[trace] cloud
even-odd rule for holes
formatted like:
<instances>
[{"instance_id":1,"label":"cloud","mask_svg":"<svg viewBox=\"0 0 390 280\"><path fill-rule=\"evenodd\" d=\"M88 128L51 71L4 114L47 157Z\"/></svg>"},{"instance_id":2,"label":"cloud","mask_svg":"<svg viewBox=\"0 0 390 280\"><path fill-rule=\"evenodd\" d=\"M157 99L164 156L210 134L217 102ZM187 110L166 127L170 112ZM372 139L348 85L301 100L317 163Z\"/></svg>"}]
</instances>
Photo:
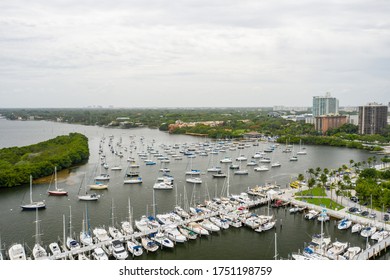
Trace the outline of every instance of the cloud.
<instances>
[{"instance_id":1,"label":"cloud","mask_svg":"<svg viewBox=\"0 0 390 280\"><path fill-rule=\"evenodd\" d=\"M389 86L390 28L390 3L380 0L370 1L356 0L316 2L307 0L293 1L229 1L206 1L200 0L174 1L142 0L124 1L64 1L29 1L17 0L0 2L0 97L8 102L2 106L55 106L85 106L98 102L105 104L107 94L116 97L110 101L117 106L123 104L123 100L138 100L135 104L141 106L208 106L211 94L222 106L271 106L283 100L287 105L310 105L313 96L322 94L331 88L332 94L340 99L340 104L359 105L375 98L379 102L387 102ZM25 98L14 99L14 90ZM200 97L193 99L194 94ZM55 100L62 102L56 105Z\"/></svg>"}]
</instances>

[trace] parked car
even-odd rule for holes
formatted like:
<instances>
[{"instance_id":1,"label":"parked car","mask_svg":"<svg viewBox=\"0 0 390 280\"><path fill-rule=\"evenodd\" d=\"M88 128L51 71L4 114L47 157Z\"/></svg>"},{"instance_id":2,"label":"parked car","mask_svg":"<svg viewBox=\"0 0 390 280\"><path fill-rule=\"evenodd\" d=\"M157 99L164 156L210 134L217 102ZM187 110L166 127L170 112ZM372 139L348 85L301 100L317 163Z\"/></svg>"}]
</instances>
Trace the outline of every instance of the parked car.
<instances>
[{"instance_id":1,"label":"parked car","mask_svg":"<svg viewBox=\"0 0 390 280\"><path fill-rule=\"evenodd\" d=\"M350 199L352 201L356 203L360 200L355 196L351 196Z\"/></svg>"},{"instance_id":2,"label":"parked car","mask_svg":"<svg viewBox=\"0 0 390 280\"><path fill-rule=\"evenodd\" d=\"M369 218L376 218L376 213L371 213L369 216Z\"/></svg>"},{"instance_id":3,"label":"parked car","mask_svg":"<svg viewBox=\"0 0 390 280\"><path fill-rule=\"evenodd\" d=\"M369 215L369 212L367 211L363 211L362 213L361 211L361 216L365 216L364 217Z\"/></svg>"},{"instance_id":4,"label":"parked car","mask_svg":"<svg viewBox=\"0 0 390 280\"><path fill-rule=\"evenodd\" d=\"M350 207L348 210L349 212L354 213L359 209L355 207Z\"/></svg>"},{"instance_id":5,"label":"parked car","mask_svg":"<svg viewBox=\"0 0 390 280\"><path fill-rule=\"evenodd\" d=\"M384 221L389 221L389 216L390 215L386 214L384 216Z\"/></svg>"}]
</instances>

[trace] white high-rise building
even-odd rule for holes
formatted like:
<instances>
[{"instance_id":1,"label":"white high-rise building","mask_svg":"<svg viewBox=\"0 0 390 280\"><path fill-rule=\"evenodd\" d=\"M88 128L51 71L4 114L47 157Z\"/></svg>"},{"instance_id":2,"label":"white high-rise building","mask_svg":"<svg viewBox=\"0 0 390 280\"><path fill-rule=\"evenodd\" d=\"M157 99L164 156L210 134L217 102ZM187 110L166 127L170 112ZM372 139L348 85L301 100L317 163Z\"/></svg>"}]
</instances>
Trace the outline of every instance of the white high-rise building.
<instances>
[{"instance_id":1,"label":"white high-rise building","mask_svg":"<svg viewBox=\"0 0 390 280\"><path fill-rule=\"evenodd\" d=\"M339 113L339 102L337 98L333 97L331 97L330 93L326 93L326 95L324 96L314 96L313 99L313 106L312 110L313 114L314 117L326 115L333 114L335 115Z\"/></svg>"}]
</instances>

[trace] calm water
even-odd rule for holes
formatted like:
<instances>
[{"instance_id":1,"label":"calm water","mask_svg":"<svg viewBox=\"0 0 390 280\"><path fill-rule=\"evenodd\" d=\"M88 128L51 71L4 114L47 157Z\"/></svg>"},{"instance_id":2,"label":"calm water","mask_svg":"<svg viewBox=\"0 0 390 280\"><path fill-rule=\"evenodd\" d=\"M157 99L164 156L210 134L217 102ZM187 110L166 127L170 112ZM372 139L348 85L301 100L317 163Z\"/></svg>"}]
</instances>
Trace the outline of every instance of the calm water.
<instances>
[{"instance_id":1,"label":"calm water","mask_svg":"<svg viewBox=\"0 0 390 280\"><path fill-rule=\"evenodd\" d=\"M172 135L148 128L127 130L75 125L39 121L29 121L23 122L0 119L0 148L27 145L72 132L84 133L89 139L90 151L91 155L88 164L72 169L68 175L59 180L59 187L65 188L70 194L66 197L47 197L48 184L35 184L33 194L35 200L42 199L46 201L47 209L39 212L43 234L42 239L45 246L63 236L63 214L66 218L66 225L69 221L69 206L72 206L72 216L73 230L77 236L80 231L85 208L88 203L91 227L111 224L111 204L113 199L115 206L115 222L127 219L127 201L130 196L134 219L138 219L143 214L152 213L153 195L153 185L160 172L161 165L145 166L142 161L137 162L141 165L139 170L143 179L143 185L124 185L123 180L130 151L124 152L122 160L110 153L108 147L108 136L113 134L115 143L122 139L122 147L129 147L132 138L137 144L138 149L131 154L138 160L137 151L146 151L146 146L152 146L161 153L165 154L160 144L168 145L205 142L207 139L181 135ZM260 234L246 228L232 228L217 234L176 246L174 250L163 250L153 254L143 255L140 259L272 259L274 255L274 230ZM230 176L230 193L237 193L246 191L248 187L267 182L276 182L283 187L294 177L312 167L337 168L344 164L348 164L350 159L357 161L364 161L370 156L367 152L349 149L314 146L307 146L307 156L300 156L298 162L288 162L289 155L282 153L282 145L269 156L281 163L283 167L264 172L254 172L253 167L249 167L249 176ZM25 242L31 249L34 243L35 222L35 212L22 212L19 206L29 198L29 185L10 189L0 189L0 234L6 249L14 242ZM213 179L211 173L202 175L203 185L196 186L186 183L184 174L191 164L185 157L180 161L173 160L167 165L175 179L177 191L155 191L156 213L162 213L172 210L177 200L182 202L185 188L189 201L192 197L201 202L208 194L212 197L216 194L220 195L224 183L224 179ZM287 258L289 254L303 248L305 242L309 242L311 234L320 232L320 223L306 221L301 214L291 215L284 209L271 209L278 219L276 230L277 234L278 252L281 257ZM112 166L118 164L123 166L122 171L110 171L111 178L108 190L100 191L101 198L98 202L81 202L76 198L85 173L90 181L97 171L99 159L98 149L100 138L106 137L104 148L108 164ZM225 156L236 158L241 153L249 158L269 145L261 143L260 146L222 153L218 155L194 158L192 163L193 167L204 171ZM342 232L335 228L335 220L325 225L325 230L335 239L349 242L354 245L364 246L365 242L362 238L349 232ZM260 213L266 213L266 206L255 210ZM382 258L388 258L388 254Z\"/></svg>"}]
</instances>

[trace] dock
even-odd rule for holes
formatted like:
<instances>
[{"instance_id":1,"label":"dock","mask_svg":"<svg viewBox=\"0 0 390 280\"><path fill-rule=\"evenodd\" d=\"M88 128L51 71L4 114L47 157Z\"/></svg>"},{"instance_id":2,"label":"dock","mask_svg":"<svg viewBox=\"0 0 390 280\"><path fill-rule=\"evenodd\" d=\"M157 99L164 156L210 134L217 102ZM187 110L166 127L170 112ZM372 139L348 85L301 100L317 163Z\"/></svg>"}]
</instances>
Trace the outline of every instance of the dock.
<instances>
[{"instance_id":1,"label":"dock","mask_svg":"<svg viewBox=\"0 0 390 280\"><path fill-rule=\"evenodd\" d=\"M81 254L92 251L97 248L101 248L111 245L112 241L117 240L121 242L125 242L132 239L138 239L156 232L160 229L150 229L146 231L136 232L130 235L126 235L118 239L112 239L107 241L95 243L87 246L82 247L79 249L67 250L67 248L63 248L64 252L53 256L49 256L49 259L54 260L64 259L66 258L73 259L73 256L76 255ZM199 215L194 216L187 219L183 221L178 223L173 224L177 226L182 226L192 222L196 222L205 219L227 213L227 211L213 211ZM249 209L258 207L264 205L268 203L270 199L263 198L261 199L257 199L249 201L241 205Z\"/></svg>"},{"instance_id":2,"label":"dock","mask_svg":"<svg viewBox=\"0 0 390 280\"><path fill-rule=\"evenodd\" d=\"M375 257L380 255L382 251L387 251L387 247L390 246L390 236L389 236L363 251L357 256L356 260L366 260L375 258Z\"/></svg>"}]
</instances>

